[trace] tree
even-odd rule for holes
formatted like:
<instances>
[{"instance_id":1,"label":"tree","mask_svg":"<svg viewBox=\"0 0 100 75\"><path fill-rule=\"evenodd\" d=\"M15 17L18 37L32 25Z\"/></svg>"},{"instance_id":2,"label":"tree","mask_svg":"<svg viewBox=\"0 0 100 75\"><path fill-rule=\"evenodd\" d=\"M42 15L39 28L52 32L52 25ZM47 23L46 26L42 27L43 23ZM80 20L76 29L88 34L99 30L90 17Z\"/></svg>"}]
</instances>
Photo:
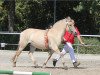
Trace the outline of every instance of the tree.
<instances>
[{"instance_id":1,"label":"tree","mask_svg":"<svg viewBox=\"0 0 100 75\"><path fill-rule=\"evenodd\" d=\"M18 24L16 26L16 30L21 31L27 28L35 28L44 29L48 27L49 23L52 23L53 21L53 13L52 15L53 11L52 12L53 8L53 1L49 1L43 0L44 1L40 0L29 0L25 1L21 0L16 0L16 15L18 19L17 18L18 23L17 21Z\"/></svg>"},{"instance_id":2,"label":"tree","mask_svg":"<svg viewBox=\"0 0 100 75\"><path fill-rule=\"evenodd\" d=\"M74 7L74 9L77 13L77 16L79 16L83 18L79 18L83 21L83 25L82 27L82 22L80 22L81 24L80 23L81 27L80 25L81 29L81 31L82 29L84 33L87 34L97 34L100 30L100 18L99 20L100 14L100 1L98 0L93 0L89 1L80 1L79 5L76 6L78 7ZM84 27L85 30L83 30Z\"/></svg>"},{"instance_id":3,"label":"tree","mask_svg":"<svg viewBox=\"0 0 100 75\"><path fill-rule=\"evenodd\" d=\"M0 14L0 30L8 30L6 29L8 24L7 23L8 20L10 22L9 25L9 31L14 31L12 30L21 31L27 28L35 28L44 29L48 27L50 23L53 23L54 21L54 0L16 0L16 9L14 10L15 7L13 5L15 4L12 2L11 4L11 1L13 1L15 2L15 0L5 0L3 3L4 7L6 8L7 12L4 10L3 12L0 7L0 11L1 9ZM73 1L66 1L56 0L56 21L60 20L66 17L67 16L71 16L75 21L78 26L80 31L81 31L82 34L97 34L100 28L100 19L99 21L100 13L100 2L99 0L83 1L77 1L79 0ZM12 17L15 13L14 11L16 10L15 21L15 26L14 23L14 17ZM9 18L7 21L7 15ZM8 14L9 12L9 16ZM86 30L83 30L84 29Z\"/></svg>"},{"instance_id":4,"label":"tree","mask_svg":"<svg viewBox=\"0 0 100 75\"><path fill-rule=\"evenodd\" d=\"M13 29L14 27L15 22L14 24L15 11L15 0L4 0L3 4L2 4L4 9L7 10L8 16L8 25L9 23L8 28L9 32L13 32L15 30Z\"/></svg>"}]
</instances>

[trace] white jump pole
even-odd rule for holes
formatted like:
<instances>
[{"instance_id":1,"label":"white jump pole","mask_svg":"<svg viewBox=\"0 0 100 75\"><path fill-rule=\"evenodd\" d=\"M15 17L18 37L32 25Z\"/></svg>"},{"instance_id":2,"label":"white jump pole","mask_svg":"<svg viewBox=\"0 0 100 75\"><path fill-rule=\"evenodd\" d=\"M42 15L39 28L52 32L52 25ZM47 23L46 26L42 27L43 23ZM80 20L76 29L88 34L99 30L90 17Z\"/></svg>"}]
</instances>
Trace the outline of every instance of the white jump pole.
<instances>
[{"instance_id":1,"label":"white jump pole","mask_svg":"<svg viewBox=\"0 0 100 75\"><path fill-rule=\"evenodd\" d=\"M26 72L16 71L4 70L0 70L0 74L7 74L20 75L51 75L51 73L45 72Z\"/></svg>"}]
</instances>

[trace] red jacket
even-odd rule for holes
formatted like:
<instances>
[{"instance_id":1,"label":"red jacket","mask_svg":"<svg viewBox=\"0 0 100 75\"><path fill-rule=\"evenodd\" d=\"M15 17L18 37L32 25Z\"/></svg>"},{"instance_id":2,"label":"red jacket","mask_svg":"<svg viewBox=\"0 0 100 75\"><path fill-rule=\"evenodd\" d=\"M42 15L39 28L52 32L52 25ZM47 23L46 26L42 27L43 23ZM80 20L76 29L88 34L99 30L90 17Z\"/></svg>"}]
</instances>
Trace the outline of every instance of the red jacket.
<instances>
[{"instance_id":1,"label":"red jacket","mask_svg":"<svg viewBox=\"0 0 100 75\"><path fill-rule=\"evenodd\" d=\"M74 34L66 30L65 35L64 33L64 38L66 42L70 42L72 45L74 42ZM80 35L80 33L77 27L75 27L77 33L76 36L79 35Z\"/></svg>"}]
</instances>

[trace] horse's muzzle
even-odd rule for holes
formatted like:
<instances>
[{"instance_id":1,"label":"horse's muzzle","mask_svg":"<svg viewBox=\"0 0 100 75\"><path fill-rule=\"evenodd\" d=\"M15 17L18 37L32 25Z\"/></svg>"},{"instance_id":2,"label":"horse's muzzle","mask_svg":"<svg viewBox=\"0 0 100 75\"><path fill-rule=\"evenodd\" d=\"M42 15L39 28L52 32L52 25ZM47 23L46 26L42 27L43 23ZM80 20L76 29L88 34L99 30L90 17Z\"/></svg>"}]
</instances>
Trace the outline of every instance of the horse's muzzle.
<instances>
[{"instance_id":1,"label":"horse's muzzle","mask_svg":"<svg viewBox=\"0 0 100 75\"><path fill-rule=\"evenodd\" d=\"M77 33L77 32L75 32L74 34L76 37Z\"/></svg>"}]
</instances>

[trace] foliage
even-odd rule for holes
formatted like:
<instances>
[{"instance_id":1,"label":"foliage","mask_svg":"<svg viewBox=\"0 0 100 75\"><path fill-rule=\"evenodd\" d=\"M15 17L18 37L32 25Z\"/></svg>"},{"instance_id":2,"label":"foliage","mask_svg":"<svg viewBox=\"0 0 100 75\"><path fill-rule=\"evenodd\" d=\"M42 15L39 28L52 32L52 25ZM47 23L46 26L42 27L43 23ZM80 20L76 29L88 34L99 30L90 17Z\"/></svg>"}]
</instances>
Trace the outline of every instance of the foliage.
<instances>
[{"instance_id":1,"label":"foliage","mask_svg":"<svg viewBox=\"0 0 100 75\"><path fill-rule=\"evenodd\" d=\"M78 14L79 12L79 16L83 18L80 18L79 20L80 24L79 22L78 24L82 33L85 34L97 34L95 33L99 32L100 28L100 19L99 21L100 13L100 1L98 0L93 0L89 1L81 1L78 6L74 7L74 9ZM84 28L86 30L82 30Z\"/></svg>"},{"instance_id":2,"label":"foliage","mask_svg":"<svg viewBox=\"0 0 100 75\"><path fill-rule=\"evenodd\" d=\"M85 0L86 1L82 0L70 1L51 0L16 0L15 15L15 21L14 28L13 26L14 31L20 32L25 29L28 28L34 28L45 29L49 27L49 25L53 25L54 23L54 4L55 4L54 2L56 1L56 21L57 21L66 17L67 16L71 16L71 18L75 20L76 24L77 27L78 25L79 30L81 33L82 34L97 34L99 33L100 35L100 1L98 0L93 0L89 1ZM5 10L4 5L4 0L0 0L0 31L7 31L9 30L8 25L9 25L8 20L9 22L7 10ZM12 37L9 36L3 37L1 35L0 39L5 42L14 43L12 44L18 43L18 38L12 38L11 40L7 39ZM88 50L84 52L88 53L87 52L87 51L91 51L90 50ZM62 46L61 44L60 49ZM99 51L98 48L97 50Z\"/></svg>"},{"instance_id":3,"label":"foliage","mask_svg":"<svg viewBox=\"0 0 100 75\"><path fill-rule=\"evenodd\" d=\"M99 21L100 13L100 1L98 0L93 0L89 1L56 1L56 21L60 20L61 19L67 17L65 16L70 16L76 21L76 25L78 26L80 31L81 31L82 34L97 34L99 32L100 26L100 19ZM16 0L16 9L15 7L16 12L15 21L14 30L17 31L21 31L27 28L31 28L29 27L36 28L44 29L46 28L52 23L53 25L54 21L54 1L46 0L25 0L27 1L21 0ZM8 21L7 12L8 11L4 10L3 5L3 0L0 0L0 30L3 31L8 31ZM82 29L84 28L85 30Z\"/></svg>"},{"instance_id":4,"label":"foliage","mask_svg":"<svg viewBox=\"0 0 100 75\"><path fill-rule=\"evenodd\" d=\"M50 19L51 17L52 19L51 9L50 11L51 7L48 5L47 5L47 2L45 0L43 1L40 0L36 1L32 0L26 1L19 0L21 1L17 0L16 5L16 11L17 17L19 21L16 27L18 31L19 30L22 31L24 29L32 27L35 28L45 29L47 23L49 23ZM49 4L51 3L48 3Z\"/></svg>"},{"instance_id":5,"label":"foliage","mask_svg":"<svg viewBox=\"0 0 100 75\"><path fill-rule=\"evenodd\" d=\"M7 30L8 26L8 22L7 15L7 11L5 10L3 10L2 5L3 1L0 0L0 30L3 31L7 31L8 29Z\"/></svg>"}]
</instances>

